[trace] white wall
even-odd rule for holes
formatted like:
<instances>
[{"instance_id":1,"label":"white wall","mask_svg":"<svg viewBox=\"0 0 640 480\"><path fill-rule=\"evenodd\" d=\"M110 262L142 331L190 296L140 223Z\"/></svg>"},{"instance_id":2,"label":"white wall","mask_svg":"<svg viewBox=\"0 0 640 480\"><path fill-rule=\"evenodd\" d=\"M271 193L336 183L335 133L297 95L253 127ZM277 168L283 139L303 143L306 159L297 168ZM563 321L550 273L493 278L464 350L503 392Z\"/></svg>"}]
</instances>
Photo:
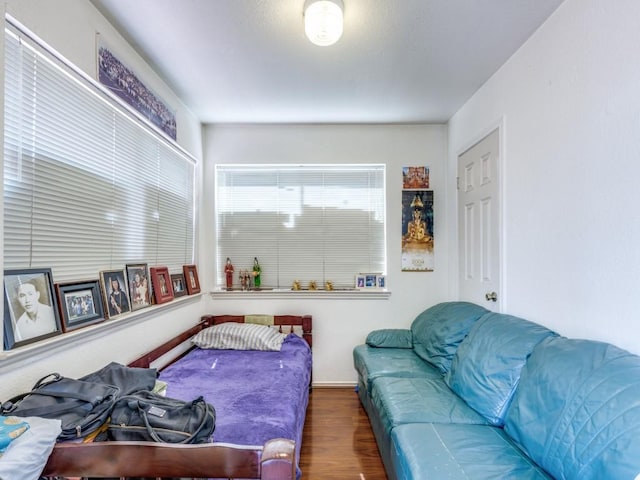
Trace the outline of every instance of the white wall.
<instances>
[{"instance_id":1,"label":"white wall","mask_svg":"<svg viewBox=\"0 0 640 480\"><path fill-rule=\"evenodd\" d=\"M640 354L640 329L638 302L640 298L640 223L638 181L640 174L640 3L636 0L567 0L529 40L452 118L449 125L449 178L453 181L456 157L467 144L503 116L506 124L505 150L506 264L505 298L506 311L546 325L567 336L604 340ZM455 215L455 199L452 195L448 215ZM451 223L450 237L455 237L455 224Z\"/></svg>"},{"instance_id":2,"label":"white wall","mask_svg":"<svg viewBox=\"0 0 640 480\"><path fill-rule=\"evenodd\" d=\"M220 125L206 127L204 132L205 194L203 209L213 219L213 170L216 163L383 163L387 165L387 253L388 261L387 284L392 293L389 299L381 300L278 299L270 300L247 298L240 300L214 298L211 309L214 313L288 313L311 314L314 318L314 384L353 384L356 378L352 358L352 347L363 342L368 332L378 328L407 328L417 314L433 304L447 299L449 240L447 236L448 222L444 215L446 194L444 183L447 152L447 131L446 126L402 125ZM435 272L401 272L401 208L402 166L429 165L431 184L434 190ZM216 262L212 239L207 259L202 261L209 271L208 283L214 286ZM215 239L213 222L208 222L208 238Z\"/></svg>"},{"instance_id":3,"label":"white wall","mask_svg":"<svg viewBox=\"0 0 640 480\"><path fill-rule=\"evenodd\" d=\"M164 308L156 307L148 312L143 311L132 321L112 321L109 329L106 322L95 328L91 327L69 334L62 342L59 337L26 347L27 353L20 353L18 348L7 355L0 354L0 399L4 400L13 395L31 388L35 380L48 373L56 371L68 376L80 376L96 369L111 361L126 363L154 347L163 340L195 323L201 314L206 312L209 298L202 296ZM90 76L96 78L96 31L101 34L121 60L133 68L145 84L175 109L178 129L178 143L197 158L201 157L202 133L198 119L185 107L162 81L125 42L88 1L84 0L5 0L6 11L31 30ZM0 48L0 65L4 65L3 56L4 48ZM0 133L5 128L0 119Z\"/></svg>"}]
</instances>

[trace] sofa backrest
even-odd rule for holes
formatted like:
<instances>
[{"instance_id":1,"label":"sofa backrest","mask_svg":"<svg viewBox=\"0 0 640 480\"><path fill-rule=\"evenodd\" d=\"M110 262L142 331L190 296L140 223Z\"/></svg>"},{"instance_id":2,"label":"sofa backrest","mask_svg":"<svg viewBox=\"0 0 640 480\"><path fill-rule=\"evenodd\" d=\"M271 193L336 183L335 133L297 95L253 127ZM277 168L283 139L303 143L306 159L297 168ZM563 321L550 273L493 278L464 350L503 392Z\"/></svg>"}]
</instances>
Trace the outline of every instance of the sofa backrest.
<instances>
[{"instance_id":1,"label":"sofa backrest","mask_svg":"<svg viewBox=\"0 0 640 480\"><path fill-rule=\"evenodd\" d=\"M443 374L447 372L457 349L459 345L466 336L473 325L481 316L489 312L486 308L471 303L465 302L444 302L431 307L418 315L412 323L411 327L414 351L418 356L434 365Z\"/></svg>"},{"instance_id":2,"label":"sofa backrest","mask_svg":"<svg viewBox=\"0 0 640 480\"><path fill-rule=\"evenodd\" d=\"M505 418L505 430L530 457L554 477L573 480L634 479L640 472L640 357L607 343L550 336L536 346L522 370L519 384Z\"/></svg>"},{"instance_id":3,"label":"sofa backrest","mask_svg":"<svg viewBox=\"0 0 640 480\"><path fill-rule=\"evenodd\" d=\"M450 388L494 425L499 426L503 425L506 411L518 383L523 366L534 347L545 338L556 334L545 327L517 317L498 313L487 313L473 325L465 339L460 343L445 379Z\"/></svg>"}]
</instances>

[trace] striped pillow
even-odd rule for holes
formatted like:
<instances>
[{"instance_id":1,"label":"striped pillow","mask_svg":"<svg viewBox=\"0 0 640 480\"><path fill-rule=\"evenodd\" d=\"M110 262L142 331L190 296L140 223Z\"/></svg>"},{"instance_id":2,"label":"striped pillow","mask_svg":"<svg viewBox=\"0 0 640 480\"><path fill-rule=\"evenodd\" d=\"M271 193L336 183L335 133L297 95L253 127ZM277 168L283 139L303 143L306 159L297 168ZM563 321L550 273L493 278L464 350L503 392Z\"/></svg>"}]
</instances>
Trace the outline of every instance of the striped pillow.
<instances>
[{"instance_id":1,"label":"striped pillow","mask_svg":"<svg viewBox=\"0 0 640 480\"><path fill-rule=\"evenodd\" d=\"M205 349L259 350L264 351L279 351L287 334L280 333L276 330L264 325L229 322L206 328L193 337L192 342L199 347Z\"/></svg>"}]
</instances>

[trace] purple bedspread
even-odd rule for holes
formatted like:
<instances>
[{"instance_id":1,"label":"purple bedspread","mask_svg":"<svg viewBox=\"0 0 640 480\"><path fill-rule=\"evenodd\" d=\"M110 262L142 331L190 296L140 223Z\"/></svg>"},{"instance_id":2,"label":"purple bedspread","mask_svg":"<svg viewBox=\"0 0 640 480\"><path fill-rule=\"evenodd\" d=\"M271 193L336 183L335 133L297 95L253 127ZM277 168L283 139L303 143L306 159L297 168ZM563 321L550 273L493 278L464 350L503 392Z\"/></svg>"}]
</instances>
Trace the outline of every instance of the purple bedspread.
<instances>
[{"instance_id":1,"label":"purple bedspread","mask_svg":"<svg viewBox=\"0 0 640 480\"><path fill-rule=\"evenodd\" d=\"M263 445L269 438L289 438L296 442L296 466L298 461L308 399L312 360L310 349L305 341L295 334L289 334L282 345L281 351L271 352L262 351L208 350L196 348L161 372L159 378L168 383L166 396L186 400L191 400L201 395L216 409L216 425L212 441L249 445Z\"/></svg>"}]
</instances>

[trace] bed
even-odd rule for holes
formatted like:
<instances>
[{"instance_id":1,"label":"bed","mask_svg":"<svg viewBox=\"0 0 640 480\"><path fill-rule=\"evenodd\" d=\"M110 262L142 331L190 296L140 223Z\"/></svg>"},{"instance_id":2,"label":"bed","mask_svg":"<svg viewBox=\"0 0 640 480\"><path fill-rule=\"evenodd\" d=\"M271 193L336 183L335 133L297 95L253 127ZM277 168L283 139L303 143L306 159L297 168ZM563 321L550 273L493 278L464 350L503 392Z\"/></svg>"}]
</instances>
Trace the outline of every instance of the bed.
<instances>
[{"instance_id":1,"label":"bed","mask_svg":"<svg viewBox=\"0 0 640 480\"><path fill-rule=\"evenodd\" d=\"M266 351L208 348L195 346L160 370L159 380L167 383L166 396L190 400L201 395L216 408L216 426L211 444L179 445L146 442L98 442L82 444L56 444L43 473L47 476L138 477L182 477L205 478L270 479L286 480L300 477L299 460L301 440L311 383L312 318L308 316L286 315L267 316L207 315L197 325L129 364L136 367L151 367L153 362L192 339L199 340L199 345L209 346L205 332L213 331L208 327L231 328L238 324L263 324L286 335L279 351Z\"/></svg>"}]
</instances>

